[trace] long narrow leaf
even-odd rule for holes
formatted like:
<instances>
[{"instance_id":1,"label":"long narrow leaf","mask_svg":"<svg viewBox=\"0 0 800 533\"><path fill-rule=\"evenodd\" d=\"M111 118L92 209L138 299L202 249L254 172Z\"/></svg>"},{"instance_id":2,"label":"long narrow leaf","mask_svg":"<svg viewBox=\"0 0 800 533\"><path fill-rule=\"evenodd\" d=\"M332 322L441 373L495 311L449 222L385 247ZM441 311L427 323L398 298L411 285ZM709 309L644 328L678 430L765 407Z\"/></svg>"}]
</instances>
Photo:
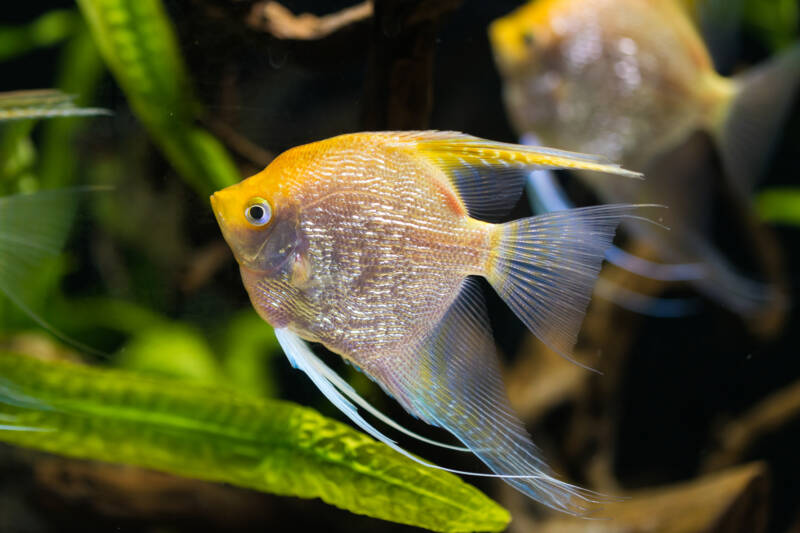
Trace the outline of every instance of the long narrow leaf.
<instances>
[{"instance_id":1,"label":"long narrow leaf","mask_svg":"<svg viewBox=\"0 0 800 533\"><path fill-rule=\"evenodd\" d=\"M0 352L0 411L5 425L0 428L0 440L68 456L131 464L199 479L224 482L264 491L307 498L318 497L329 503L357 513L440 531L500 531L508 524L508 513L473 487L451 474L423 467L345 425L326 418L309 409L281 401L258 399L180 382L144 378L140 375L63 363L45 362L14 354Z\"/></svg>"},{"instance_id":2,"label":"long narrow leaf","mask_svg":"<svg viewBox=\"0 0 800 533\"><path fill-rule=\"evenodd\" d=\"M239 181L238 172L224 147L207 131L194 125L200 109L193 95L174 32L161 0L77 0L102 56L126 95L132 108L178 173L204 195Z\"/></svg>"}]
</instances>

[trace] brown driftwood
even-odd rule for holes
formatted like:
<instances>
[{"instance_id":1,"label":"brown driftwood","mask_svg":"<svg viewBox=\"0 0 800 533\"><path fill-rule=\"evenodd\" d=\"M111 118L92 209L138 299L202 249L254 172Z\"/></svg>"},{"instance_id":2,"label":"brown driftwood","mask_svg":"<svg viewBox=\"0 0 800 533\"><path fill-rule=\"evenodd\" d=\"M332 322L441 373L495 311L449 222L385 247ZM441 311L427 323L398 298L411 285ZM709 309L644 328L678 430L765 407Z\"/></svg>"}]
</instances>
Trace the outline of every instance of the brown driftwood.
<instances>
[{"instance_id":1,"label":"brown driftwood","mask_svg":"<svg viewBox=\"0 0 800 533\"><path fill-rule=\"evenodd\" d=\"M684 483L664 487L631 492L628 499L606 505L590 519L559 515L539 522L530 516L525 516L525 502L521 500L513 502L510 509L515 518L509 531L515 533L534 531L538 533L726 533L759 533L766 529L768 506L768 488L766 468L763 463L752 463Z\"/></svg>"},{"instance_id":2,"label":"brown driftwood","mask_svg":"<svg viewBox=\"0 0 800 533\"><path fill-rule=\"evenodd\" d=\"M596 292L586 317L575 356L578 361L598 370L599 373L590 373L583 386L576 394L577 410L571 421L565 448L567 457L583 457L588 450L593 450L585 473L593 485L605 490L616 490L617 484L612 472L612 459L616 445L615 434L618 394L623 376L623 369L628 359L631 346L642 319L640 315L624 309ZM664 289L664 283L636 276L613 265L607 265L602 272L602 280L612 290L629 290L647 296L658 296ZM630 250L637 256L653 259L654 255L651 249L638 242Z\"/></svg>"},{"instance_id":3,"label":"brown driftwood","mask_svg":"<svg viewBox=\"0 0 800 533\"><path fill-rule=\"evenodd\" d=\"M523 355L507 373L506 383L510 402L522 419L530 423L534 423L554 407L576 399L592 373L571 362L549 349L531 335L527 335L521 350Z\"/></svg>"},{"instance_id":4,"label":"brown driftwood","mask_svg":"<svg viewBox=\"0 0 800 533\"><path fill-rule=\"evenodd\" d=\"M461 5L461 0L375 0L369 63L366 81L365 96L362 124L366 130L389 129L423 129L427 127L433 103L432 88L435 41L441 18Z\"/></svg>"},{"instance_id":5,"label":"brown driftwood","mask_svg":"<svg viewBox=\"0 0 800 533\"><path fill-rule=\"evenodd\" d=\"M279 3L274 1L254 3L246 22L250 27L264 31L279 39L308 40L315 40L323 38L351 25L362 22L370 18L373 13L372 1L366 1L338 12L323 16L318 16L307 13L296 15Z\"/></svg>"},{"instance_id":6,"label":"brown driftwood","mask_svg":"<svg viewBox=\"0 0 800 533\"><path fill-rule=\"evenodd\" d=\"M704 465L705 470L710 471L725 467L740 461L753 446L761 439L779 430L787 424L800 418L800 380L768 396L739 417L723 426L716 436L720 447L710 455Z\"/></svg>"},{"instance_id":7,"label":"brown driftwood","mask_svg":"<svg viewBox=\"0 0 800 533\"><path fill-rule=\"evenodd\" d=\"M63 502L72 505L88 505L102 515L123 518L156 519L185 517L197 520L207 521L220 527L250 527L257 524L266 525L270 517L269 498L257 493L223 485L187 479L134 467L59 458L43 454L32 454L36 481L42 489L58 495Z\"/></svg>"}]
</instances>

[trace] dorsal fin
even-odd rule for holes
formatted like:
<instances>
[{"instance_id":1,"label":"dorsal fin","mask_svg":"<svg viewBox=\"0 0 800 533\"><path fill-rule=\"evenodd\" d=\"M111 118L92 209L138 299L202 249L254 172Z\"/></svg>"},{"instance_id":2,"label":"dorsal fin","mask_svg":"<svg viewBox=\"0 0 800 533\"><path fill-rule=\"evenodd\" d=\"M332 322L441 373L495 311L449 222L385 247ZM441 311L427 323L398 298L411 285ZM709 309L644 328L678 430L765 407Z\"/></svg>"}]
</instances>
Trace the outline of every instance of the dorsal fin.
<instances>
[{"instance_id":1,"label":"dorsal fin","mask_svg":"<svg viewBox=\"0 0 800 533\"><path fill-rule=\"evenodd\" d=\"M529 172L538 169L583 169L617 174L628 177L641 177L639 173L629 171L598 156L582 154L535 146L528 146L490 141L453 131L410 131L382 133L387 137L387 145L403 149L426 160L432 165L444 172L449 181L458 192L470 216L483 219L494 219L506 213L518 201Z\"/></svg>"}]
</instances>

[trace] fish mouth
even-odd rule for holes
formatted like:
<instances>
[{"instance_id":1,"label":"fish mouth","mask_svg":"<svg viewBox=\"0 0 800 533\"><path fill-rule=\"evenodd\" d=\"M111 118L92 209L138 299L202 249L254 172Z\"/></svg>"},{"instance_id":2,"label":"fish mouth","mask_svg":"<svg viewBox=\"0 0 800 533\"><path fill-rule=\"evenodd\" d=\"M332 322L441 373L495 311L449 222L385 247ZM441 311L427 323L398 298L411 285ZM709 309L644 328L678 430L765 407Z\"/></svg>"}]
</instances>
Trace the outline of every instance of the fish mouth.
<instances>
[{"instance_id":1,"label":"fish mouth","mask_svg":"<svg viewBox=\"0 0 800 533\"><path fill-rule=\"evenodd\" d=\"M212 210L220 226L224 223L224 217L219 207L218 199L215 193L210 196L210 202Z\"/></svg>"}]
</instances>

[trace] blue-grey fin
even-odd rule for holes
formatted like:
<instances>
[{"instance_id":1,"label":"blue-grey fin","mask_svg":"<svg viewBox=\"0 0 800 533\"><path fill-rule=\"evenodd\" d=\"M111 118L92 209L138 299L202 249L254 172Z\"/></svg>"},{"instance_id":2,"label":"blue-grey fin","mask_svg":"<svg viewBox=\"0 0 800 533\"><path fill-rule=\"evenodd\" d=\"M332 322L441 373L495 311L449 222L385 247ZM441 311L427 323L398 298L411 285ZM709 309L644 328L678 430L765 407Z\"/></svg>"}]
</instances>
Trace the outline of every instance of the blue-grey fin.
<instances>
[{"instance_id":1,"label":"blue-grey fin","mask_svg":"<svg viewBox=\"0 0 800 533\"><path fill-rule=\"evenodd\" d=\"M700 303L697 299L689 298L665 298L649 296L623 287L600 276L595 285L594 295L609 301L622 308L642 315L657 318L678 318L696 314L700 307Z\"/></svg>"},{"instance_id":2,"label":"blue-grey fin","mask_svg":"<svg viewBox=\"0 0 800 533\"><path fill-rule=\"evenodd\" d=\"M651 261L629 253L613 244L606 252L605 259L609 262L631 273L654 280L665 281L694 281L702 279L707 276L706 267L701 263L668 264Z\"/></svg>"},{"instance_id":3,"label":"blue-grey fin","mask_svg":"<svg viewBox=\"0 0 800 533\"><path fill-rule=\"evenodd\" d=\"M613 499L567 483L556 478L544 462L523 425L509 405L500 371L482 294L475 280L468 277L463 283L460 292L443 317L418 345L406 347L401 353L375 359L366 370L400 401L402 405L425 421L448 430L472 450L497 475L528 496L556 510L577 515L587 514L595 505Z\"/></svg>"},{"instance_id":4,"label":"blue-grey fin","mask_svg":"<svg viewBox=\"0 0 800 533\"><path fill-rule=\"evenodd\" d=\"M632 219L656 223L633 213L645 208L662 206L639 204L608 204L547 213L502 224L495 229L497 233L494 237L497 243L491 252L487 265L486 277L497 292L534 335L549 347L568 359L573 348L595 284L606 251L611 244L617 227L622 220Z\"/></svg>"},{"instance_id":5,"label":"blue-grey fin","mask_svg":"<svg viewBox=\"0 0 800 533\"><path fill-rule=\"evenodd\" d=\"M32 432L51 432L56 430L50 428L40 428L24 426L20 426L6 425L0 424L0 431L9 431Z\"/></svg>"},{"instance_id":6,"label":"blue-grey fin","mask_svg":"<svg viewBox=\"0 0 800 533\"><path fill-rule=\"evenodd\" d=\"M404 427L387 416L382 413L359 395L352 386L348 383L316 356L312 354L312 363L317 373L323 377L328 381L350 400L363 409L368 412L387 425L402 433L422 442L435 446L456 451L472 452L467 448L449 444L430 439L420 435ZM354 365L360 372L364 372L359 367Z\"/></svg>"},{"instance_id":7,"label":"blue-grey fin","mask_svg":"<svg viewBox=\"0 0 800 533\"><path fill-rule=\"evenodd\" d=\"M657 263L628 253L612 244L606 252L605 259L611 263L623 269L640 276L663 281L689 281L699 279L705 275L702 264L698 263L673 264L669 263ZM571 202L550 169L530 172L527 185L532 209L537 213L562 211L576 207Z\"/></svg>"},{"instance_id":8,"label":"blue-grey fin","mask_svg":"<svg viewBox=\"0 0 800 533\"><path fill-rule=\"evenodd\" d=\"M422 156L431 164L443 172L458 194L471 217L487 220L495 220L508 212L519 199L529 171L539 168L567 168L591 170L639 178L641 174L625 170L601 157L536 146L528 146L490 141L453 131L413 131L409 132L388 132L380 134L388 138L388 145L411 152L415 156Z\"/></svg>"},{"instance_id":9,"label":"blue-grey fin","mask_svg":"<svg viewBox=\"0 0 800 533\"><path fill-rule=\"evenodd\" d=\"M80 199L88 192L110 190L106 187L90 187L86 186L42 191L31 194L22 194L0 197L0 291L33 320L55 336L82 351L103 357L108 355L73 339L57 330L33 309L24 291L27 277L44 262L59 255L69 234Z\"/></svg>"},{"instance_id":10,"label":"blue-grey fin","mask_svg":"<svg viewBox=\"0 0 800 533\"><path fill-rule=\"evenodd\" d=\"M0 376L0 404L29 409L43 411L52 411L55 409L47 403L22 391L18 387L8 380Z\"/></svg>"},{"instance_id":11,"label":"blue-grey fin","mask_svg":"<svg viewBox=\"0 0 800 533\"><path fill-rule=\"evenodd\" d=\"M99 108L86 108L74 106L74 96L64 93L56 89L38 89L36 90L28 90L0 92L0 122L16 120L78 116L107 115L111 114L110 110Z\"/></svg>"},{"instance_id":12,"label":"blue-grey fin","mask_svg":"<svg viewBox=\"0 0 800 533\"><path fill-rule=\"evenodd\" d=\"M401 454L424 466L457 474L479 477L510 477L492 474L445 468L425 461L407 451L401 447L393 440L368 423L357 411L355 407L328 379L321 370L320 365L325 365L313 353L303 339L286 328L275 328L275 335L293 367L304 372L324 395L329 400L359 427L376 439L382 442ZM526 478L535 477L535 475L523 475L519 476L509 476L513 478Z\"/></svg>"},{"instance_id":13,"label":"blue-grey fin","mask_svg":"<svg viewBox=\"0 0 800 533\"><path fill-rule=\"evenodd\" d=\"M724 116L715 125L712 132L717 140L724 168L733 188L742 198L747 199L763 174L776 147L777 141L788 111L796 100L800 81L800 42L780 53L763 64L749 69L734 79L736 90Z\"/></svg>"},{"instance_id":14,"label":"blue-grey fin","mask_svg":"<svg viewBox=\"0 0 800 533\"><path fill-rule=\"evenodd\" d=\"M693 282L698 290L736 313L746 317L757 317L773 311L778 311L787 309L789 305L788 295L779 287L766 282L751 279L736 271L723 255L707 241L696 239L690 242L693 251L697 256L703 258L705 276Z\"/></svg>"}]
</instances>

